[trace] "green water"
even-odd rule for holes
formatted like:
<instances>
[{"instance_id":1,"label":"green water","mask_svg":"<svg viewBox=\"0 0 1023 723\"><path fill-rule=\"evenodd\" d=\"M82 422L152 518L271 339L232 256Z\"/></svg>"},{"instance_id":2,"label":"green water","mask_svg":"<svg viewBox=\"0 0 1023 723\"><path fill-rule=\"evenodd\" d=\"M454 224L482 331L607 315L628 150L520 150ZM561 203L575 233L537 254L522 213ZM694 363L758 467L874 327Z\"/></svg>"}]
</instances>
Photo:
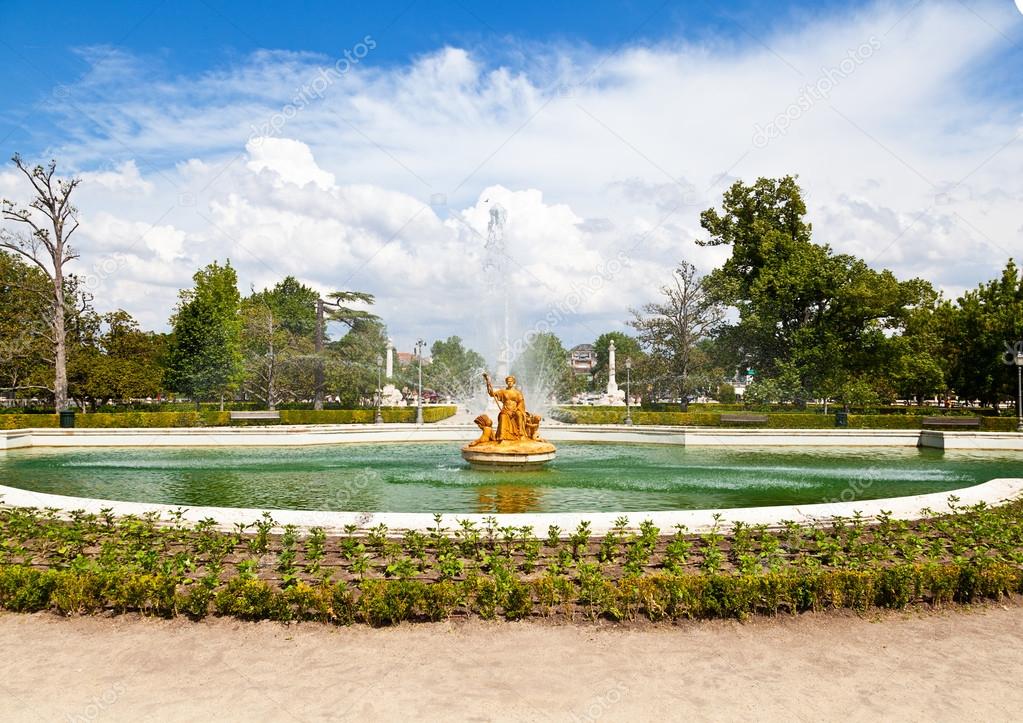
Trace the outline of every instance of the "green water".
<instances>
[{"instance_id":1,"label":"green water","mask_svg":"<svg viewBox=\"0 0 1023 723\"><path fill-rule=\"evenodd\" d=\"M998 478L1023 476L1023 457L1018 454L899 449L686 448L675 446L559 443L558 458L542 471L501 472L474 470L461 460L457 443L414 444L370 444L300 447L194 448L190 449L116 448L69 450L28 449L0 452L0 484L54 494L179 505L407 512L578 512L719 508L860 500L946 491Z\"/></svg>"}]
</instances>

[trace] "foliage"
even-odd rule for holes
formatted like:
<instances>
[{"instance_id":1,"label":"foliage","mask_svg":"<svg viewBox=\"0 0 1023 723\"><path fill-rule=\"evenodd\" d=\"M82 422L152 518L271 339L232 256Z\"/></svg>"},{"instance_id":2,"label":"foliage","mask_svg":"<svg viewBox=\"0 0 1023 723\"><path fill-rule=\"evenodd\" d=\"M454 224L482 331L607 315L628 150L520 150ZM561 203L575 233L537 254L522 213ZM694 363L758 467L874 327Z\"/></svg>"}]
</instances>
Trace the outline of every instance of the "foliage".
<instances>
[{"instance_id":1,"label":"foliage","mask_svg":"<svg viewBox=\"0 0 1023 723\"><path fill-rule=\"evenodd\" d=\"M76 427L89 428L140 428L222 426L251 423L257 425L274 424L266 420L255 420L251 422L230 422L229 412L204 409L200 411L93 413L76 415ZM281 424L368 424L374 422L374 409L350 409L346 410L280 410ZM0 430L39 427L58 427L58 416L54 414L0 414ZM390 423L411 423L415 421L416 410L412 407L382 408L384 421ZM454 406L430 405L423 408L425 423L433 423L453 416L457 410Z\"/></svg>"},{"instance_id":2,"label":"foliage","mask_svg":"<svg viewBox=\"0 0 1023 723\"><path fill-rule=\"evenodd\" d=\"M0 316L0 389L13 394L38 393L52 388L51 369L53 351L49 328L50 305L48 301L49 281L40 270L24 261L19 256L0 250L0 308L3 312Z\"/></svg>"},{"instance_id":3,"label":"foliage","mask_svg":"<svg viewBox=\"0 0 1023 723\"><path fill-rule=\"evenodd\" d=\"M875 380L879 396L889 396L883 385L927 393L942 385L941 368L932 355L939 352L928 320L939 298L929 283L919 279L899 282L889 270L876 271L854 256L834 253L829 246L813 243L801 191L792 175L780 179L759 178L752 186L737 181L724 195L721 213L711 208L701 214L701 224L711 237L702 245L731 247L731 258L708 276L707 287L714 298L738 311L739 319L721 331L722 345L730 350L734 367L753 367L767 378L778 378L796 371L798 392L805 398L839 395L848 378Z\"/></svg>"},{"instance_id":4,"label":"foliage","mask_svg":"<svg viewBox=\"0 0 1023 723\"><path fill-rule=\"evenodd\" d=\"M368 316L354 319L348 332L339 340L328 345L327 362L327 391L338 398L346 407L373 406L382 356L387 344L387 329L376 317Z\"/></svg>"},{"instance_id":5,"label":"foliage","mask_svg":"<svg viewBox=\"0 0 1023 723\"><path fill-rule=\"evenodd\" d=\"M171 321L173 329L168 358L167 382L171 389L198 401L226 394L238 386L242 372L241 337L241 321L238 314L240 297L237 287L237 276L229 261L224 267L214 262L194 274L194 288L180 292L180 302Z\"/></svg>"},{"instance_id":6,"label":"foliage","mask_svg":"<svg viewBox=\"0 0 1023 723\"><path fill-rule=\"evenodd\" d=\"M614 621L737 618L840 609L902 608L915 605L940 606L1001 598L1023 592L1023 503L963 508L950 496L947 512L908 523L882 512L874 521L858 516L803 527L790 522L780 529L737 523L728 531L717 524L697 535L680 526L667 536L646 519L634 528L624 517L601 539L592 539L587 521L566 537L553 527L546 539L537 539L530 528L500 528L463 521L454 535L440 524L428 534L410 532L397 538L383 525L360 531L353 525L332 541L322 529L282 528L267 514L254 525L239 525L235 531L218 530L213 520L186 523L180 510L161 519L155 512L140 517L72 512L66 520L55 510L0 508L0 609L18 612L54 611L64 615L137 612L144 615L204 617L211 614L244 619L382 625L474 615L484 618L564 617Z\"/></svg>"},{"instance_id":7,"label":"foliage","mask_svg":"<svg viewBox=\"0 0 1023 723\"><path fill-rule=\"evenodd\" d=\"M92 401L94 406L108 399L117 400L158 396L163 389L165 336L142 331L136 320L122 309L99 317L96 331L86 337L79 336L78 343L71 351L69 370L69 389L73 397Z\"/></svg>"},{"instance_id":8,"label":"foliage","mask_svg":"<svg viewBox=\"0 0 1023 723\"><path fill-rule=\"evenodd\" d=\"M481 376L486 369L486 362L480 354L464 346L461 337L451 336L446 340L438 340L433 343L430 350L431 356L430 362L424 366L423 372L424 386L446 397L453 399L463 399L470 398L479 392L482 382Z\"/></svg>"},{"instance_id":9,"label":"foliage","mask_svg":"<svg viewBox=\"0 0 1023 723\"><path fill-rule=\"evenodd\" d=\"M271 289L253 293L240 304L242 350L245 370L245 390L257 398L269 409L276 409L280 402L311 397L314 391L314 355L317 292L299 283L294 277L288 276Z\"/></svg>"},{"instance_id":10,"label":"foliage","mask_svg":"<svg viewBox=\"0 0 1023 723\"><path fill-rule=\"evenodd\" d=\"M631 325L636 329L640 343L658 363L661 387L673 390L682 400L707 383L705 379L698 379L698 371L709 366L710 361L701 344L716 333L724 318L724 309L693 265L683 259L672 273L672 283L660 288L663 301L644 304L639 311L634 310ZM653 384L654 379L647 379L648 385Z\"/></svg>"},{"instance_id":11,"label":"foliage","mask_svg":"<svg viewBox=\"0 0 1023 723\"><path fill-rule=\"evenodd\" d=\"M512 363L512 373L516 376L519 387L525 390L527 399L535 406L542 404L547 399L568 399L579 387L571 368L568 353L557 336L551 332L542 332L531 336L523 351Z\"/></svg>"},{"instance_id":12,"label":"foliage","mask_svg":"<svg viewBox=\"0 0 1023 723\"><path fill-rule=\"evenodd\" d=\"M960 297L955 307L947 306L944 311L948 318L948 340L945 347L950 355L950 383L960 395L992 404L1015 397L1015 370L1003 364L1002 356L1006 351L1006 344L1023 340L1023 273L1010 258L999 279L982 284Z\"/></svg>"}]
</instances>

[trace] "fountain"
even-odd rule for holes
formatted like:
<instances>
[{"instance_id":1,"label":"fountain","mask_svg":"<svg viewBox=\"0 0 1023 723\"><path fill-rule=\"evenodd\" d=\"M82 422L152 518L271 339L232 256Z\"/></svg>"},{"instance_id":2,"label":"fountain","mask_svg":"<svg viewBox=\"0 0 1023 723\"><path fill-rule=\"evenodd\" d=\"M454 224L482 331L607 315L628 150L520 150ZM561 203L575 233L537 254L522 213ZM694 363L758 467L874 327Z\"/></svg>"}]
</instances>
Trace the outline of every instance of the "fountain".
<instances>
[{"instance_id":1,"label":"fountain","mask_svg":"<svg viewBox=\"0 0 1023 723\"><path fill-rule=\"evenodd\" d=\"M554 445L541 439L538 434L541 416L528 413L522 392L515 387L515 376L506 376L506 388L495 390L488 375L484 374L487 392L497 403L499 412L496 430L490 417L483 413L474 420L482 432L478 439L462 448L462 457L474 466L521 469L536 468L555 458L556 452Z\"/></svg>"}]
</instances>

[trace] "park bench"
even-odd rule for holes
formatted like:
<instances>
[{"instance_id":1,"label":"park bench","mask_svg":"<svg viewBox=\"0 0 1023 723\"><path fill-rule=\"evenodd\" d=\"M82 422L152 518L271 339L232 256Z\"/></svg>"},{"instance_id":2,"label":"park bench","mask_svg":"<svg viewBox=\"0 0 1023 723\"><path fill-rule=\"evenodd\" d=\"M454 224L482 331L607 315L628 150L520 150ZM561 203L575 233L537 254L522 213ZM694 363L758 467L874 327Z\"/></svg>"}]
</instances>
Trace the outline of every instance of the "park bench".
<instances>
[{"instance_id":1,"label":"park bench","mask_svg":"<svg viewBox=\"0 0 1023 723\"><path fill-rule=\"evenodd\" d=\"M977 417L923 417L922 422L923 426L954 428L966 428L979 429L981 426L981 418Z\"/></svg>"},{"instance_id":2,"label":"park bench","mask_svg":"<svg viewBox=\"0 0 1023 723\"><path fill-rule=\"evenodd\" d=\"M754 424L766 424L768 421L768 416L765 414L745 414L737 413L733 414L727 413L722 413L719 420L723 423Z\"/></svg>"},{"instance_id":3,"label":"park bench","mask_svg":"<svg viewBox=\"0 0 1023 723\"><path fill-rule=\"evenodd\" d=\"M280 413L277 411L229 411L231 421L265 420L270 421L280 421Z\"/></svg>"}]
</instances>

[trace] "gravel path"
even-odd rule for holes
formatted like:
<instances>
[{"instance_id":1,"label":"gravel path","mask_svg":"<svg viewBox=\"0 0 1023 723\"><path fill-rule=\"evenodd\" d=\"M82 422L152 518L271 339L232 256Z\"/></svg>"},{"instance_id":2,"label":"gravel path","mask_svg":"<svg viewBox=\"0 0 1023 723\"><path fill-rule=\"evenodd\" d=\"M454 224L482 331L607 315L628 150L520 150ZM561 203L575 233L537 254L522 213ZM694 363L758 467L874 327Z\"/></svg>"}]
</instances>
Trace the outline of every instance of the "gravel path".
<instances>
[{"instance_id":1,"label":"gravel path","mask_svg":"<svg viewBox=\"0 0 1023 723\"><path fill-rule=\"evenodd\" d=\"M1023 704L1023 606L1011 605L862 617L850 615L804 615L797 618L761 619L749 623L705 622L672 627L469 622L380 629L239 622L220 618L198 623L132 617L63 619L51 614L0 616L0 717L4 721L200 720L526 720L613 721L636 720L1019 720Z\"/></svg>"}]
</instances>

